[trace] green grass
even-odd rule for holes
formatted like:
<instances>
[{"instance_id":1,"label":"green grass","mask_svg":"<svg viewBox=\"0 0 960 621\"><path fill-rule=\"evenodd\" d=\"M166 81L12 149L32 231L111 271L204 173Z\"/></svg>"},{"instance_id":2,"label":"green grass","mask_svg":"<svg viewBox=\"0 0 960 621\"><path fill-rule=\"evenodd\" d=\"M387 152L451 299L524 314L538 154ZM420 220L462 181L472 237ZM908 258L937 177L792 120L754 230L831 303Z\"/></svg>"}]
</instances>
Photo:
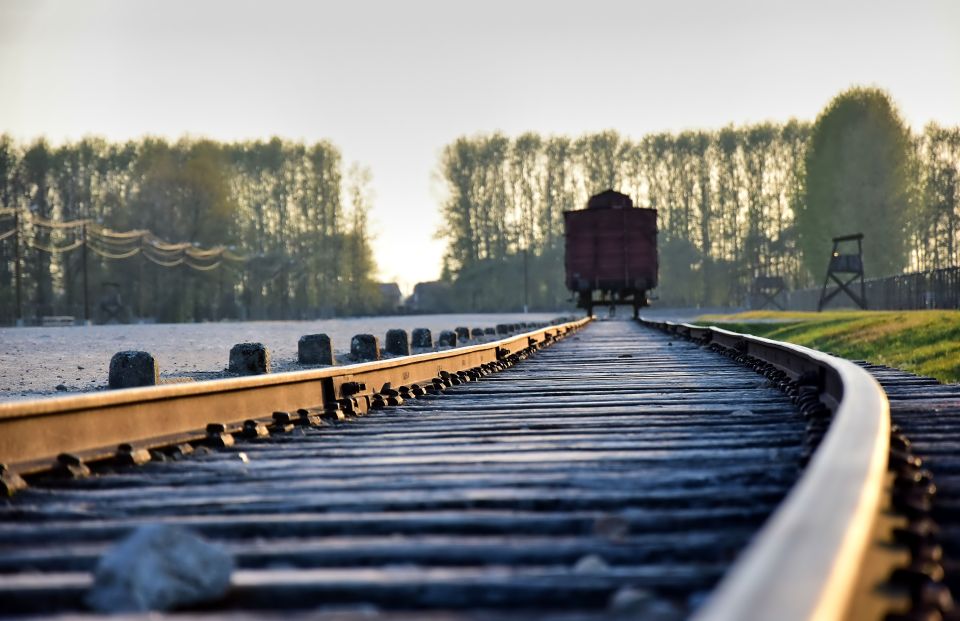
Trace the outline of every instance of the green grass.
<instances>
[{"instance_id":1,"label":"green grass","mask_svg":"<svg viewBox=\"0 0 960 621\"><path fill-rule=\"evenodd\" d=\"M798 312L752 311L729 315L703 315L695 323L714 325L732 330L799 344L851 359L860 359L901 369L921 375L934 377L943 382L960 382L960 311L870 311Z\"/></svg>"}]
</instances>

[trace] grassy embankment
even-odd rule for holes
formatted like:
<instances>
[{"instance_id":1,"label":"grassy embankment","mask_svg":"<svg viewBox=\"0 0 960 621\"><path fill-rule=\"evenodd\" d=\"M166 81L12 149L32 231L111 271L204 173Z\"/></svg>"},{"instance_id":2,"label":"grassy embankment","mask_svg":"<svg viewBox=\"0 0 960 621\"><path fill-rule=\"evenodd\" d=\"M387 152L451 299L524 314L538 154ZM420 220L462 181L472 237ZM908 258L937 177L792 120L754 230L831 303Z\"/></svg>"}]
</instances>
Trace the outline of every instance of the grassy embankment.
<instances>
[{"instance_id":1,"label":"grassy embankment","mask_svg":"<svg viewBox=\"0 0 960 621\"><path fill-rule=\"evenodd\" d=\"M790 342L829 352L850 359L860 359L901 369L920 375L935 377L943 382L960 382L960 311L869 311L797 312L752 311L729 315L706 315L699 317L696 323L714 325L732 330Z\"/></svg>"}]
</instances>

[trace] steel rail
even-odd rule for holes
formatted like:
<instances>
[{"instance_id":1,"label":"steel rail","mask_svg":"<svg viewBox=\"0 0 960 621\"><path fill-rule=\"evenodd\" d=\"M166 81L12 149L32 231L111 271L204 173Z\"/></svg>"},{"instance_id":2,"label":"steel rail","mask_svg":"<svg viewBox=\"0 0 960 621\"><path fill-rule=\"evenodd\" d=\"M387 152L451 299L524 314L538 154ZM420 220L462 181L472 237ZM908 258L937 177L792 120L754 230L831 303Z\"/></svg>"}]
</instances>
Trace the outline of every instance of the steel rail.
<instances>
[{"instance_id":1,"label":"steel rail","mask_svg":"<svg viewBox=\"0 0 960 621\"><path fill-rule=\"evenodd\" d=\"M320 415L331 409L357 414L365 414L374 394L442 380L458 383L467 377L449 377L498 362L523 351L549 344L583 327L590 319L586 318L533 330L484 344L379 361L311 370L121 390L31 401L0 403L0 463L5 466L4 476L19 476L48 470L60 464L58 457L65 454L87 462L114 457L123 452L166 445L204 437L209 424L222 424L224 433L241 428L245 421L270 421L274 412L303 410Z\"/></svg>"},{"instance_id":2,"label":"steel rail","mask_svg":"<svg viewBox=\"0 0 960 621\"><path fill-rule=\"evenodd\" d=\"M797 483L694 617L697 621L742 620L763 620L806 621L844 618L849 613L883 500L890 436L889 403L880 385L865 371L853 363L808 348L716 328L666 322L645 322L705 342L709 341L771 363L795 379L814 373L821 391L820 398L834 412L829 430Z\"/></svg>"},{"instance_id":3,"label":"steel rail","mask_svg":"<svg viewBox=\"0 0 960 621\"><path fill-rule=\"evenodd\" d=\"M190 529L234 555L237 569L229 596L206 608L225 615L315 611L375 607L389 617L468 619L500 617L570 619L681 617L695 609L783 498L798 476L806 434L802 408L746 365L629 321L599 322L503 372L348 422L273 433L180 460L178 455L136 468L106 468L89 480L37 479L35 488L0 506L0 600L8 614L56 615L87 610L83 600L100 556L143 524L160 522Z\"/></svg>"}]
</instances>

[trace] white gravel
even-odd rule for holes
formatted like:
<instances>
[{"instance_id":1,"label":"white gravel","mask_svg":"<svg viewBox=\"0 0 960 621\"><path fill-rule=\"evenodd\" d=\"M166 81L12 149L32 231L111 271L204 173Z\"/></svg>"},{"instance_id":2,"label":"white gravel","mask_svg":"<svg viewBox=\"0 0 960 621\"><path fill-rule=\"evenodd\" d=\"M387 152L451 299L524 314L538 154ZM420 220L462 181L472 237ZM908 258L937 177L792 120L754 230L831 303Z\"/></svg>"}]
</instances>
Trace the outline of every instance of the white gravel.
<instances>
[{"instance_id":1,"label":"white gravel","mask_svg":"<svg viewBox=\"0 0 960 621\"><path fill-rule=\"evenodd\" d=\"M487 328L502 323L549 321L560 313L532 314L479 314L397 316L305 321L277 321L186 324L121 325L49 328L0 328L0 400L14 400L106 389L110 357L119 350L140 350L152 353L158 360L161 378L193 378L199 380L221 376L226 368L231 345L242 342L263 342L271 352L274 372L296 369L297 343L301 334L326 333L331 337L337 356L348 353L352 335L371 332L383 341L387 329L424 327L432 330L435 341L441 330L450 330L459 326Z\"/></svg>"}]
</instances>

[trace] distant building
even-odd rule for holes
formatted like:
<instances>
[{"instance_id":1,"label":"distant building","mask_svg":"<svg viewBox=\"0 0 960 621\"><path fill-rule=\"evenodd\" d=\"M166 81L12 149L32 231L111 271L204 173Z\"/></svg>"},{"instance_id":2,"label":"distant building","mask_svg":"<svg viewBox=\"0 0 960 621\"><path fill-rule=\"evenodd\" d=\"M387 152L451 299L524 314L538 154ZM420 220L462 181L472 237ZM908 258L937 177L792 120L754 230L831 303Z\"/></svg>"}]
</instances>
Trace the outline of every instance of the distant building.
<instances>
[{"instance_id":1,"label":"distant building","mask_svg":"<svg viewBox=\"0 0 960 621\"><path fill-rule=\"evenodd\" d=\"M442 281L418 282L414 288L413 293L408 299L406 304L409 311L419 313L435 313L450 312L452 309L450 284Z\"/></svg>"},{"instance_id":2,"label":"distant building","mask_svg":"<svg viewBox=\"0 0 960 621\"><path fill-rule=\"evenodd\" d=\"M402 310L402 293L397 283L378 283L378 286L381 298L381 306L382 312L391 314L396 313Z\"/></svg>"}]
</instances>

